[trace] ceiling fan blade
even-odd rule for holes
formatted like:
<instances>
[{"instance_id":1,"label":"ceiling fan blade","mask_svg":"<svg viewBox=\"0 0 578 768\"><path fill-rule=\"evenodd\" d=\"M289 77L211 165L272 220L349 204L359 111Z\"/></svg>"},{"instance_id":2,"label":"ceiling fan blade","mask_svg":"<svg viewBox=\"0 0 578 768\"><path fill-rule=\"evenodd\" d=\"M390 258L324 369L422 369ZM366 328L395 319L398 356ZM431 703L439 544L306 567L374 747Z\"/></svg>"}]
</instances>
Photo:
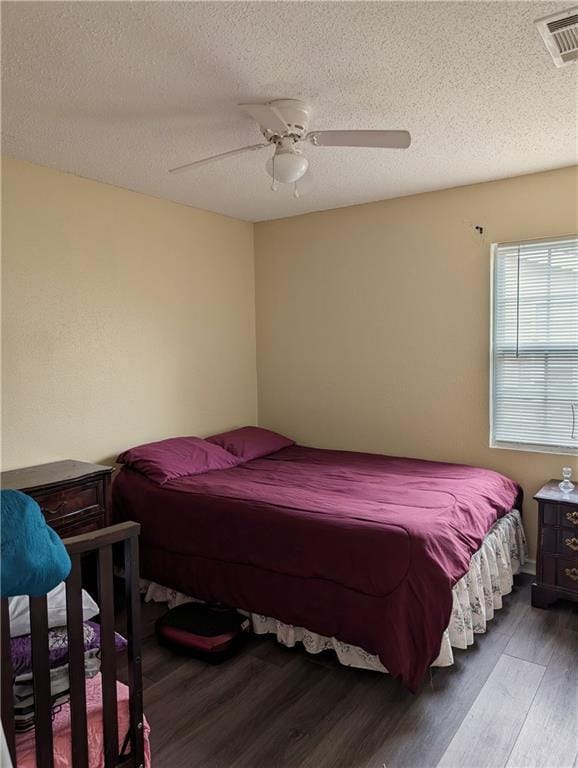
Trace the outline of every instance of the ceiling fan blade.
<instances>
[{"instance_id":1,"label":"ceiling fan blade","mask_svg":"<svg viewBox=\"0 0 578 768\"><path fill-rule=\"evenodd\" d=\"M289 128L278 109L269 104L239 104L238 107L251 116L263 129L268 130L276 134L288 134Z\"/></svg>"},{"instance_id":2,"label":"ceiling fan blade","mask_svg":"<svg viewBox=\"0 0 578 768\"><path fill-rule=\"evenodd\" d=\"M315 146L385 148L392 148L405 149L411 145L411 137L408 131L386 130L330 130L328 131L315 131L308 133L306 139Z\"/></svg>"},{"instance_id":3,"label":"ceiling fan blade","mask_svg":"<svg viewBox=\"0 0 578 768\"><path fill-rule=\"evenodd\" d=\"M252 145L222 153L170 169L169 173L174 174L178 174L193 168L202 166L219 160L236 156L246 152L253 151L272 146L267 143L259 143L261 144Z\"/></svg>"}]
</instances>

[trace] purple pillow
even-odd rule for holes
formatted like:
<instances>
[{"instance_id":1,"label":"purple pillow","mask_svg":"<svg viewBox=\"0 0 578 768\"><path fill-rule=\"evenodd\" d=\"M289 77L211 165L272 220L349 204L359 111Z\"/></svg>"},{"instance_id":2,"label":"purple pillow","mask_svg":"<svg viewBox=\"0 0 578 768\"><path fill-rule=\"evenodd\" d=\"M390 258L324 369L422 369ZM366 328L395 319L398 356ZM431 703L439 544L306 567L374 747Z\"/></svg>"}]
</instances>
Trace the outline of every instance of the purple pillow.
<instances>
[{"instance_id":1,"label":"purple pillow","mask_svg":"<svg viewBox=\"0 0 578 768\"><path fill-rule=\"evenodd\" d=\"M199 474L212 470L228 469L235 466L239 463L237 459L221 447L197 437L176 437L135 447L121 453L117 459L117 463L125 464L147 476L148 478L161 485L170 480L189 475Z\"/></svg>"},{"instance_id":2,"label":"purple pillow","mask_svg":"<svg viewBox=\"0 0 578 768\"><path fill-rule=\"evenodd\" d=\"M221 447L244 462L265 456L295 444L294 441L280 434L263 428L249 426L211 436L206 441Z\"/></svg>"}]
</instances>

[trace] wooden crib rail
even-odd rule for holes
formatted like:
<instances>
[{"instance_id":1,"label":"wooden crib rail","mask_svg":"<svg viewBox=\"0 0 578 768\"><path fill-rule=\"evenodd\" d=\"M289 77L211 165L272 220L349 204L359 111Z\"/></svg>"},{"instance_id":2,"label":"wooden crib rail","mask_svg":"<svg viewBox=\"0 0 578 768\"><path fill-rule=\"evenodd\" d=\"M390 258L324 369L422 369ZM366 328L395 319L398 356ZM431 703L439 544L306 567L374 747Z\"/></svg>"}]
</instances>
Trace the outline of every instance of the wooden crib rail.
<instances>
[{"instance_id":1,"label":"wooden crib rail","mask_svg":"<svg viewBox=\"0 0 578 768\"><path fill-rule=\"evenodd\" d=\"M7 598L1 598L0 605L0 648L1 670L1 691L0 706L2 727L13 764L15 764L14 727L13 700L13 672L11 654L9 627L9 610Z\"/></svg>"},{"instance_id":2,"label":"wooden crib rail","mask_svg":"<svg viewBox=\"0 0 578 768\"><path fill-rule=\"evenodd\" d=\"M72 569L66 583L72 762L73 768L88 768L88 748L85 680L81 558L88 553L97 552L98 566L98 593L100 613L102 701L104 756L105 768L129 767L140 768L144 765L144 729L143 725L138 544L140 527L137 523L127 522L63 540L72 560ZM47 600L43 597L30 597L30 609L35 720L36 763L43 768L53 768L53 745L48 635ZM126 603L129 705L129 736L130 750L124 755L119 755L118 740L114 614L113 545L123 543L124 589ZM8 746L15 768L15 737L12 688L13 678L10 649L8 601L3 597L1 607L2 722Z\"/></svg>"}]
</instances>

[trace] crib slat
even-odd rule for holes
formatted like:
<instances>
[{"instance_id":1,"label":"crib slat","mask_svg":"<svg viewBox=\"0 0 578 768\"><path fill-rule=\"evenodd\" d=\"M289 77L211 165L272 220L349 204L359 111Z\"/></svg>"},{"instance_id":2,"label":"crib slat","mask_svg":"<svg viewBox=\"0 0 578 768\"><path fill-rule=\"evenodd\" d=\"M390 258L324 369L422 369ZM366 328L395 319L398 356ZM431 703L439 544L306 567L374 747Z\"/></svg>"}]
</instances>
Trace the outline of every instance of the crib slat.
<instances>
[{"instance_id":1,"label":"crib slat","mask_svg":"<svg viewBox=\"0 0 578 768\"><path fill-rule=\"evenodd\" d=\"M72 568L66 584L67 623L69 658L70 706L71 718L72 760L74 768L88 768L88 751L86 705L83 620L81 555L71 555Z\"/></svg>"},{"instance_id":2,"label":"crib slat","mask_svg":"<svg viewBox=\"0 0 578 768\"><path fill-rule=\"evenodd\" d=\"M13 670L11 654L9 608L7 598L1 598L0 630L1 644L1 720L8 748L13 764L15 764L15 728L13 704Z\"/></svg>"},{"instance_id":3,"label":"crib slat","mask_svg":"<svg viewBox=\"0 0 578 768\"><path fill-rule=\"evenodd\" d=\"M105 768L113 768L117 765L119 752L118 741L117 707L116 686L116 655L114 635L113 554L111 545L107 545L99 549L98 565L99 579L99 596L101 639L101 662L104 748Z\"/></svg>"},{"instance_id":4,"label":"crib slat","mask_svg":"<svg viewBox=\"0 0 578 768\"><path fill-rule=\"evenodd\" d=\"M51 687L49 661L47 601L46 596L29 598L30 607L32 657L35 723L36 761L38 766L45 768L53 768L53 745L51 699Z\"/></svg>"},{"instance_id":5,"label":"crib slat","mask_svg":"<svg viewBox=\"0 0 578 768\"><path fill-rule=\"evenodd\" d=\"M127 615L129 706L130 725L132 740L132 752L134 756L133 768L144 768L144 729L142 675L140 611L139 572L138 530L124 541L125 595Z\"/></svg>"}]
</instances>

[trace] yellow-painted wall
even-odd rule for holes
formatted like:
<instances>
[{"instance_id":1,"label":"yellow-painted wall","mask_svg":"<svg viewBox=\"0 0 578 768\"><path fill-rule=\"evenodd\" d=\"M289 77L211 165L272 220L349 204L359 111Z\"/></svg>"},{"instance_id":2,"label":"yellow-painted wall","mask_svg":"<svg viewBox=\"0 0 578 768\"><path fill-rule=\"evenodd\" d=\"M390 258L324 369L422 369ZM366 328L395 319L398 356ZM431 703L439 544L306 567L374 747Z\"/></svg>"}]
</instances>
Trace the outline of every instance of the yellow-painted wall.
<instances>
[{"instance_id":1,"label":"yellow-painted wall","mask_svg":"<svg viewBox=\"0 0 578 768\"><path fill-rule=\"evenodd\" d=\"M253 225L29 164L4 158L2 170L3 344L3 469L68 458L110 462L120 450L142 442L180 434L202 434L256 421L255 315Z\"/></svg>"},{"instance_id":2,"label":"yellow-painted wall","mask_svg":"<svg viewBox=\"0 0 578 768\"><path fill-rule=\"evenodd\" d=\"M109 461L126 446L178 434L203 434L257 421L255 341L255 287L256 283L259 422L308 444L478 464L498 469L520 481L526 493L526 523L532 550L535 545L536 508L530 498L543 481L560 474L562 464L578 465L575 457L488 448L490 243L558 235L578 231L578 169L571 168L253 225L6 158L2 166L3 348L3 465L5 469L64 458ZM475 223L484 226L483 240L474 231Z\"/></svg>"},{"instance_id":3,"label":"yellow-painted wall","mask_svg":"<svg viewBox=\"0 0 578 768\"><path fill-rule=\"evenodd\" d=\"M530 498L546 479L559 476L562 464L578 465L575 457L489 448L490 243L578 232L578 168L566 169L256 224L255 230L259 423L288 434L306 444L468 463L494 468L520 481L526 494L526 526L533 552L536 539L536 505ZM473 231L476 224L484 226L483 240Z\"/></svg>"}]
</instances>

